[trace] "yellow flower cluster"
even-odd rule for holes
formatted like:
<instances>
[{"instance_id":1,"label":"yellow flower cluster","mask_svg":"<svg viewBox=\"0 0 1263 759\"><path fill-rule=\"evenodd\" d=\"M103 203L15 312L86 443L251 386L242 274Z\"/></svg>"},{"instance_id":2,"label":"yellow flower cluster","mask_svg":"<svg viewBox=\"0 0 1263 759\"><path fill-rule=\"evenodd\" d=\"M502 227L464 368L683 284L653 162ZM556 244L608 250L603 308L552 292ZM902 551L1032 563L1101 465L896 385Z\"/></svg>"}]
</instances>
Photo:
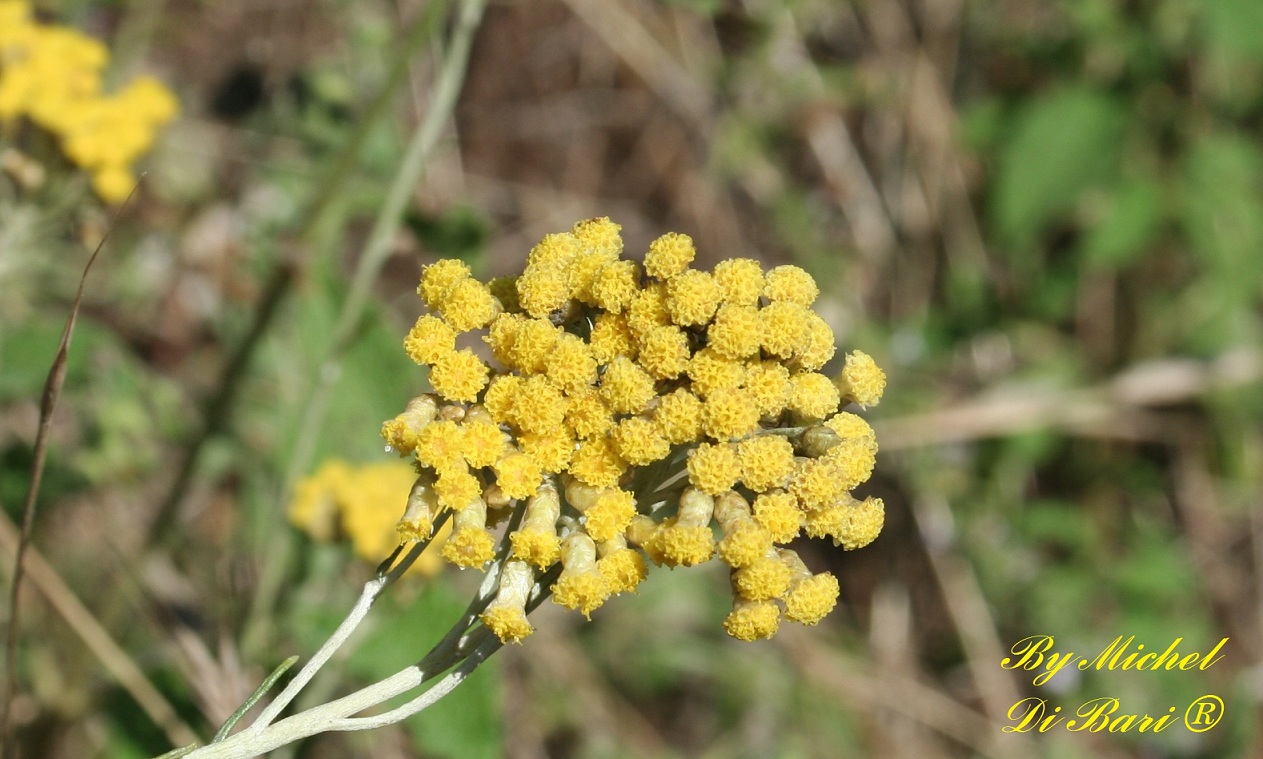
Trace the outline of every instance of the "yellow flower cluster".
<instances>
[{"instance_id":1,"label":"yellow flower cluster","mask_svg":"<svg viewBox=\"0 0 1263 759\"><path fill-rule=\"evenodd\" d=\"M416 468L397 461L355 466L341 460L333 459L323 463L313 475L300 481L295 487L288 513L290 522L317 541L326 542L349 539L355 552L361 559L374 564L381 562L400 543L396 527L398 520L398 503L407 496L416 478ZM426 550L408 571L428 576L435 575L443 564L437 550Z\"/></svg>"},{"instance_id":2,"label":"yellow flower cluster","mask_svg":"<svg viewBox=\"0 0 1263 759\"><path fill-rule=\"evenodd\" d=\"M428 368L433 393L416 398L381 430L391 448L415 459L420 476L398 530L407 539L427 539L438 514L451 509L456 526L442 556L462 567L483 567L497 555L492 525L521 508L519 525L508 536L500 592L481 619L504 641L517 641L531 632L524 605L535 582L548 582L554 602L588 615L613 594L634 590L652 564L669 567L697 565L717 556L731 571L735 607L724 624L729 634L744 641L772 636L783 618L813 625L835 606L839 583L828 573L812 574L787 544L800 535L827 537L846 549L860 548L875 539L883 524L883 502L850 495L872 473L877 447L872 427L842 406L878 403L886 378L870 357L856 350L847 356L837 377L820 372L836 351L831 327L810 308L820 292L810 275L794 265L765 270L755 259L728 260L709 271L692 268L695 248L688 235L669 233L651 243L642 264L622 258L620 227L604 217L578 222L570 232L548 235L531 250L521 276L482 284L461 261L443 260L425 268L417 291L430 311L418 319L404 342L409 357Z\"/></svg>"},{"instance_id":3,"label":"yellow flower cluster","mask_svg":"<svg viewBox=\"0 0 1263 759\"><path fill-rule=\"evenodd\" d=\"M34 18L29 0L0 0L0 126L7 126L23 116L57 137L67 158L91 173L94 189L105 201L120 202L130 193L136 181L130 166L152 145L157 130L176 115L178 103L169 90L154 78L140 76L118 91L108 95L102 91L102 73L110 57L103 44L70 28L42 24Z\"/></svg>"}]
</instances>

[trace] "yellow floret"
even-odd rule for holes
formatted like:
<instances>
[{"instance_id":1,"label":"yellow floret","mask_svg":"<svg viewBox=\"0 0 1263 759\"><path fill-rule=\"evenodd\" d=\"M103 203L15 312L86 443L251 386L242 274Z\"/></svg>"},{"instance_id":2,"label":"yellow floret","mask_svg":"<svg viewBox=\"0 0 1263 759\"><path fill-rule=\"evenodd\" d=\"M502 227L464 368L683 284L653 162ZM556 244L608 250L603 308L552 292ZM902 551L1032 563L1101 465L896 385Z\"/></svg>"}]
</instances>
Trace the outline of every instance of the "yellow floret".
<instances>
[{"instance_id":1,"label":"yellow floret","mask_svg":"<svg viewBox=\"0 0 1263 759\"><path fill-rule=\"evenodd\" d=\"M770 533L774 543L783 544L790 542L797 536L801 527L802 515L793 496L783 491L772 491L758 495L753 504L753 518Z\"/></svg>"},{"instance_id":2,"label":"yellow floret","mask_svg":"<svg viewBox=\"0 0 1263 759\"><path fill-rule=\"evenodd\" d=\"M456 332L440 318L428 314L420 317L409 332L404 344L405 352L416 364L432 364L441 356L455 349Z\"/></svg>"},{"instance_id":3,"label":"yellow floret","mask_svg":"<svg viewBox=\"0 0 1263 759\"><path fill-rule=\"evenodd\" d=\"M611 551L596 561L598 569L606 581L612 594L634 591L647 576L648 570L642 555L634 549L624 547Z\"/></svg>"},{"instance_id":4,"label":"yellow floret","mask_svg":"<svg viewBox=\"0 0 1263 759\"><path fill-rule=\"evenodd\" d=\"M836 350L834 334L827 322L812 310L807 312L807 326L805 338L795 357L796 366L801 369L809 371L817 371L827 363L833 356Z\"/></svg>"},{"instance_id":5,"label":"yellow floret","mask_svg":"<svg viewBox=\"0 0 1263 759\"><path fill-rule=\"evenodd\" d=\"M508 497L516 499L528 498L536 493L541 482L542 472L539 465L532 457L520 452L510 452L494 464L496 482Z\"/></svg>"},{"instance_id":6,"label":"yellow floret","mask_svg":"<svg viewBox=\"0 0 1263 759\"><path fill-rule=\"evenodd\" d=\"M463 431L456 423L449 420L443 420L430 423L418 433L415 454L419 462L438 471L464 466L463 455L464 448L463 439Z\"/></svg>"},{"instance_id":7,"label":"yellow floret","mask_svg":"<svg viewBox=\"0 0 1263 759\"><path fill-rule=\"evenodd\" d=\"M532 529L532 530L521 529L510 534L511 548L514 557L533 565L541 571L546 570L559 560L561 541L555 533Z\"/></svg>"},{"instance_id":8,"label":"yellow floret","mask_svg":"<svg viewBox=\"0 0 1263 759\"><path fill-rule=\"evenodd\" d=\"M387 443L388 448L403 456L410 454L415 450L416 438L416 432L412 431L403 420L396 418L384 422L379 433Z\"/></svg>"},{"instance_id":9,"label":"yellow floret","mask_svg":"<svg viewBox=\"0 0 1263 759\"><path fill-rule=\"evenodd\" d=\"M667 295L666 304L673 323L680 326L701 326L710 321L718 306L723 292L710 273L694 270L687 270L667 281Z\"/></svg>"},{"instance_id":10,"label":"yellow floret","mask_svg":"<svg viewBox=\"0 0 1263 759\"><path fill-rule=\"evenodd\" d=\"M752 491L760 493L776 487L783 487L794 470L794 456L793 447L787 439L779 435L760 435L742 441L736 446L741 468L741 482Z\"/></svg>"},{"instance_id":11,"label":"yellow floret","mask_svg":"<svg viewBox=\"0 0 1263 759\"><path fill-rule=\"evenodd\" d=\"M737 519L735 525L718 544L717 551L721 559L732 567L741 568L752 564L769 552L773 546L772 536L766 529L748 517Z\"/></svg>"},{"instance_id":12,"label":"yellow floret","mask_svg":"<svg viewBox=\"0 0 1263 759\"><path fill-rule=\"evenodd\" d=\"M518 442L523 452L531 456L539 465L542 471L549 473L555 473L563 471L571 460L575 447L575 441L564 424L543 433L523 433L518 436Z\"/></svg>"},{"instance_id":13,"label":"yellow floret","mask_svg":"<svg viewBox=\"0 0 1263 759\"><path fill-rule=\"evenodd\" d=\"M396 529L401 540L413 542L427 540L432 534L434 521L441 509L436 496L431 486L433 482L432 476L427 472L422 472L414 482L407 499L404 513L397 524Z\"/></svg>"},{"instance_id":14,"label":"yellow floret","mask_svg":"<svg viewBox=\"0 0 1263 759\"><path fill-rule=\"evenodd\" d=\"M440 504L447 508L458 509L466 507L470 502L481 498L483 487L477 478L464 466L457 465L439 470L437 480L434 485L434 490L438 497Z\"/></svg>"},{"instance_id":15,"label":"yellow floret","mask_svg":"<svg viewBox=\"0 0 1263 759\"><path fill-rule=\"evenodd\" d=\"M808 512L822 508L834 502L845 494L846 489L840 481L841 472L836 466L826 460L806 460L797 463L791 479L789 490L797 499L801 508Z\"/></svg>"},{"instance_id":16,"label":"yellow floret","mask_svg":"<svg viewBox=\"0 0 1263 759\"><path fill-rule=\"evenodd\" d=\"M726 631L733 638L744 641L752 641L762 639L769 639L774 636L779 627L780 610L776 603L769 601L752 601L737 597L732 611L725 619L723 624Z\"/></svg>"},{"instance_id":17,"label":"yellow floret","mask_svg":"<svg viewBox=\"0 0 1263 759\"><path fill-rule=\"evenodd\" d=\"M637 414L644 410L651 399L655 396L654 381L652 377L627 357L619 356L609 363L601 377L600 388L601 396L613 412L618 413Z\"/></svg>"},{"instance_id":18,"label":"yellow floret","mask_svg":"<svg viewBox=\"0 0 1263 759\"><path fill-rule=\"evenodd\" d=\"M562 333L559 337L546 361L545 370L548 378L559 387L568 390L573 390L593 384L597 377L597 364L591 348L580 337L567 333Z\"/></svg>"},{"instance_id":19,"label":"yellow floret","mask_svg":"<svg viewBox=\"0 0 1263 759\"><path fill-rule=\"evenodd\" d=\"M500 306L485 285L469 277L456 283L447 291L440 305L440 310L445 321L457 332L464 332L485 326L496 316Z\"/></svg>"},{"instance_id":20,"label":"yellow floret","mask_svg":"<svg viewBox=\"0 0 1263 759\"><path fill-rule=\"evenodd\" d=\"M675 517L665 521L651 539L652 554L666 566L693 566L709 560L714 553L715 547L714 535L710 527L706 526L679 524Z\"/></svg>"},{"instance_id":21,"label":"yellow floret","mask_svg":"<svg viewBox=\"0 0 1263 759\"><path fill-rule=\"evenodd\" d=\"M614 487L627 467L626 463L617 453L612 443L605 437L594 437L581 442L573 455L569 470L572 475L585 484L597 487Z\"/></svg>"},{"instance_id":22,"label":"yellow floret","mask_svg":"<svg viewBox=\"0 0 1263 759\"><path fill-rule=\"evenodd\" d=\"M455 401L474 402L488 380L489 369L469 348L459 351L449 351L439 356L431 368L429 380L435 391L445 399Z\"/></svg>"},{"instance_id":23,"label":"yellow floret","mask_svg":"<svg viewBox=\"0 0 1263 759\"><path fill-rule=\"evenodd\" d=\"M495 552L495 539L485 528L466 527L462 528L458 526L444 545L442 551L443 558L456 566L470 568L481 567L494 558Z\"/></svg>"},{"instance_id":24,"label":"yellow floret","mask_svg":"<svg viewBox=\"0 0 1263 759\"><path fill-rule=\"evenodd\" d=\"M437 401L432 395L426 394L410 400L402 413L384 423L381 432L383 439L402 457L414 452L417 444L417 435L437 416L438 406Z\"/></svg>"},{"instance_id":25,"label":"yellow floret","mask_svg":"<svg viewBox=\"0 0 1263 759\"><path fill-rule=\"evenodd\" d=\"M876 462L876 446L863 439L850 439L843 441L829 450L822 458L836 467L839 473L839 486L849 491L869 479Z\"/></svg>"},{"instance_id":26,"label":"yellow floret","mask_svg":"<svg viewBox=\"0 0 1263 759\"><path fill-rule=\"evenodd\" d=\"M690 443L696 441L701 434L702 412L702 402L688 389L680 388L662 397L654 413L654 421L668 442L672 444Z\"/></svg>"},{"instance_id":27,"label":"yellow floret","mask_svg":"<svg viewBox=\"0 0 1263 759\"><path fill-rule=\"evenodd\" d=\"M564 568L557 581L552 587L554 601L560 605L581 611L586 616L603 604L611 592L610 586L596 566L596 550L594 542L587 534L573 532L563 543L561 560Z\"/></svg>"},{"instance_id":28,"label":"yellow floret","mask_svg":"<svg viewBox=\"0 0 1263 759\"><path fill-rule=\"evenodd\" d=\"M846 519L837 532L832 535L836 544L840 545L846 550L854 550L868 545L879 535L884 523L884 504L882 499L870 497L851 506Z\"/></svg>"},{"instance_id":29,"label":"yellow floret","mask_svg":"<svg viewBox=\"0 0 1263 759\"><path fill-rule=\"evenodd\" d=\"M543 265L529 268L518 278L516 285L519 302L524 311L536 318L546 317L552 312L563 308L570 299L570 286L568 272L560 266Z\"/></svg>"},{"instance_id":30,"label":"yellow floret","mask_svg":"<svg viewBox=\"0 0 1263 759\"><path fill-rule=\"evenodd\" d=\"M493 558L495 551L495 540L486 527L487 508L485 502L480 498L476 498L463 505L455 514L453 531L444 545L442 552L443 558L460 567L480 567Z\"/></svg>"},{"instance_id":31,"label":"yellow floret","mask_svg":"<svg viewBox=\"0 0 1263 759\"><path fill-rule=\"evenodd\" d=\"M810 318L808 308L789 301L774 302L759 310L762 333L762 346L767 353L785 359L791 358L795 353L805 346L808 338Z\"/></svg>"},{"instance_id":32,"label":"yellow floret","mask_svg":"<svg viewBox=\"0 0 1263 759\"><path fill-rule=\"evenodd\" d=\"M811 306L819 294L819 289L811 275L799 267L790 265L782 265L767 271L763 295L773 302L790 302L805 307Z\"/></svg>"},{"instance_id":33,"label":"yellow floret","mask_svg":"<svg viewBox=\"0 0 1263 759\"><path fill-rule=\"evenodd\" d=\"M553 600L560 605L580 612L586 617L590 618L590 614L602 605L611 592L608 582L598 569L594 568L592 572L563 576L552 586Z\"/></svg>"},{"instance_id":34,"label":"yellow floret","mask_svg":"<svg viewBox=\"0 0 1263 759\"><path fill-rule=\"evenodd\" d=\"M519 323L512 346L509 351L512 365L525 373L537 374L543 372L562 332L546 319L526 319Z\"/></svg>"},{"instance_id":35,"label":"yellow floret","mask_svg":"<svg viewBox=\"0 0 1263 759\"><path fill-rule=\"evenodd\" d=\"M703 430L709 436L717 440L726 440L740 438L752 433L758 428L759 412L750 394L741 388L710 394L703 404L702 415Z\"/></svg>"},{"instance_id":36,"label":"yellow floret","mask_svg":"<svg viewBox=\"0 0 1263 759\"><path fill-rule=\"evenodd\" d=\"M532 247L527 257L527 268L534 268L538 267L543 268L555 267L564 269L579 253L581 249L581 242L572 233L553 233L547 235L538 243Z\"/></svg>"},{"instance_id":37,"label":"yellow floret","mask_svg":"<svg viewBox=\"0 0 1263 759\"><path fill-rule=\"evenodd\" d=\"M590 290L592 304L611 313L620 313L627 307L639 289L639 274L635 262L620 260L609 263L601 269L591 283Z\"/></svg>"},{"instance_id":38,"label":"yellow floret","mask_svg":"<svg viewBox=\"0 0 1263 759\"><path fill-rule=\"evenodd\" d=\"M512 354L512 349L522 324L526 321L527 317L514 313L503 313L494 318L488 330L488 334L483 337L484 342L489 346L495 359L510 369L518 368Z\"/></svg>"},{"instance_id":39,"label":"yellow floret","mask_svg":"<svg viewBox=\"0 0 1263 759\"><path fill-rule=\"evenodd\" d=\"M462 454L471 467L479 468L491 466L503 453L505 445L504 435L498 425L491 421L485 420L465 421L462 425L462 435L461 446Z\"/></svg>"},{"instance_id":40,"label":"yellow floret","mask_svg":"<svg viewBox=\"0 0 1263 759\"><path fill-rule=\"evenodd\" d=\"M732 488L740 476L740 462L734 447L725 443L714 444L702 443L690 452L687 465L689 479L692 484L703 492L716 495Z\"/></svg>"},{"instance_id":41,"label":"yellow floret","mask_svg":"<svg viewBox=\"0 0 1263 759\"><path fill-rule=\"evenodd\" d=\"M705 348L693 354L688 369L688 375L692 382L691 388L698 396L705 397L711 394L731 390L741 386L745 376L745 369L742 363L723 357L711 348Z\"/></svg>"},{"instance_id":42,"label":"yellow floret","mask_svg":"<svg viewBox=\"0 0 1263 759\"><path fill-rule=\"evenodd\" d=\"M649 330L640 341L639 346L638 363L657 379L672 379L683 373L689 367L690 351L688 337L682 330L672 325L656 326Z\"/></svg>"},{"instance_id":43,"label":"yellow floret","mask_svg":"<svg viewBox=\"0 0 1263 759\"><path fill-rule=\"evenodd\" d=\"M744 567L735 571L733 575L733 585L743 598L756 601L777 598L783 595L788 589L792 574L790 569L773 550Z\"/></svg>"},{"instance_id":44,"label":"yellow floret","mask_svg":"<svg viewBox=\"0 0 1263 759\"><path fill-rule=\"evenodd\" d=\"M824 424L835 431L843 440L861 440L876 450L877 446L875 434L868 422L858 415L847 412L841 412L826 420Z\"/></svg>"},{"instance_id":45,"label":"yellow floret","mask_svg":"<svg viewBox=\"0 0 1263 759\"><path fill-rule=\"evenodd\" d=\"M596 317L589 338L589 345L596 360L602 364L607 364L620 356L636 358L636 342L626 314L599 313Z\"/></svg>"},{"instance_id":46,"label":"yellow floret","mask_svg":"<svg viewBox=\"0 0 1263 759\"><path fill-rule=\"evenodd\" d=\"M652 241L645 257L645 270L647 274L660 280L666 280L683 272L695 258L696 252L692 238L687 235L678 233L668 233Z\"/></svg>"},{"instance_id":47,"label":"yellow floret","mask_svg":"<svg viewBox=\"0 0 1263 759\"><path fill-rule=\"evenodd\" d=\"M526 381L520 376L512 374L500 374L491 379L483 399L483 404L490 416L498 423L506 423L511 421L514 403L520 390L520 386Z\"/></svg>"},{"instance_id":48,"label":"yellow floret","mask_svg":"<svg viewBox=\"0 0 1263 759\"><path fill-rule=\"evenodd\" d=\"M528 378L517 387L510 416L513 422L521 431L542 434L555 431L563 425L567 401L561 390L543 375L535 375Z\"/></svg>"},{"instance_id":49,"label":"yellow floret","mask_svg":"<svg viewBox=\"0 0 1263 759\"><path fill-rule=\"evenodd\" d=\"M592 291L592 287L602 269L615 260L613 257L589 251L585 251L579 254L570 265L567 272L569 285L570 296L590 306L596 306Z\"/></svg>"},{"instance_id":50,"label":"yellow floret","mask_svg":"<svg viewBox=\"0 0 1263 759\"><path fill-rule=\"evenodd\" d=\"M627 311L627 326L636 339L643 339L652 328L671 324L671 318L667 306L667 284L660 282L651 282L634 297Z\"/></svg>"},{"instance_id":51,"label":"yellow floret","mask_svg":"<svg viewBox=\"0 0 1263 759\"><path fill-rule=\"evenodd\" d=\"M439 311L443 300L451 287L459 282L470 278L471 272L470 267L462 261L455 259L443 259L423 268L419 286L418 293L430 309L434 311Z\"/></svg>"},{"instance_id":52,"label":"yellow floret","mask_svg":"<svg viewBox=\"0 0 1263 759\"><path fill-rule=\"evenodd\" d=\"M884 372L878 367L871 357L860 351L856 350L846 356L845 364L838 382L839 389L845 399L866 407L878 404L885 389L886 379Z\"/></svg>"},{"instance_id":53,"label":"yellow floret","mask_svg":"<svg viewBox=\"0 0 1263 759\"><path fill-rule=\"evenodd\" d=\"M517 643L534 632L533 626L529 623L524 609L515 607L491 605L479 616L483 623L499 638L502 643Z\"/></svg>"},{"instance_id":54,"label":"yellow floret","mask_svg":"<svg viewBox=\"0 0 1263 759\"><path fill-rule=\"evenodd\" d=\"M655 423L643 417L629 417L618 424L612 434L620 455L625 461L634 466L642 466L659 460L666 457L670 450L670 445Z\"/></svg>"},{"instance_id":55,"label":"yellow floret","mask_svg":"<svg viewBox=\"0 0 1263 759\"><path fill-rule=\"evenodd\" d=\"M717 310L714 321L707 329L707 344L720 355L728 359L741 360L756 355L762 343L762 322L755 307L725 303Z\"/></svg>"},{"instance_id":56,"label":"yellow floret","mask_svg":"<svg viewBox=\"0 0 1263 759\"><path fill-rule=\"evenodd\" d=\"M741 306L756 306L764 288L764 276L761 264L755 259L728 259L717 264L714 269L714 278L723 291L723 299L725 303Z\"/></svg>"},{"instance_id":57,"label":"yellow floret","mask_svg":"<svg viewBox=\"0 0 1263 759\"><path fill-rule=\"evenodd\" d=\"M610 540L624 531L636 513L635 499L632 493L619 489L610 489L600 494L593 505L583 512L584 520L584 529L593 540L599 542Z\"/></svg>"},{"instance_id":58,"label":"yellow floret","mask_svg":"<svg viewBox=\"0 0 1263 759\"><path fill-rule=\"evenodd\" d=\"M746 366L743 386L751 395L762 417L768 418L777 416L784 410L789 401L791 388L789 372L784 365L775 361L762 361L752 363Z\"/></svg>"},{"instance_id":59,"label":"yellow floret","mask_svg":"<svg viewBox=\"0 0 1263 759\"><path fill-rule=\"evenodd\" d=\"M484 624L495 633L502 643L518 642L523 638L531 634L533 630L526 617L525 606L534 585L534 574L528 565L521 561L511 560L504 563L497 595L480 617Z\"/></svg>"},{"instance_id":60,"label":"yellow floret","mask_svg":"<svg viewBox=\"0 0 1263 759\"><path fill-rule=\"evenodd\" d=\"M847 520L849 512L856 502L850 495L845 495L835 501L803 514L802 521L803 531L806 536L813 538L819 538L838 534Z\"/></svg>"},{"instance_id":61,"label":"yellow floret","mask_svg":"<svg viewBox=\"0 0 1263 759\"><path fill-rule=\"evenodd\" d=\"M797 579L792 583L789 590L784 597L785 609L785 616L789 619L808 626L816 624L828 614L836 605L840 590L837 578L830 573L824 572L807 578Z\"/></svg>"},{"instance_id":62,"label":"yellow floret","mask_svg":"<svg viewBox=\"0 0 1263 759\"><path fill-rule=\"evenodd\" d=\"M611 259L616 258L620 255L623 249L623 242L620 235L621 225L614 223L607 217L594 217L576 222L572 228L572 233L584 249Z\"/></svg>"},{"instance_id":63,"label":"yellow floret","mask_svg":"<svg viewBox=\"0 0 1263 759\"><path fill-rule=\"evenodd\" d=\"M513 555L519 559L533 564L542 571L554 564L560 557L561 542L557 534L557 523L560 513L560 498L555 485L551 479L546 479L539 487L537 493L528 500L523 513L523 518L518 530L510 534L510 539Z\"/></svg>"},{"instance_id":64,"label":"yellow floret","mask_svg":"<svg viewBox=\"0 0 1263 759\"><path fill-rule=\"evenodd\" d=\"M582 439L604 434L613 424L613 413L605 403L600 394L595 388L585 388L579 391L570 393L568 406L566 410L566 421L577 437Z\"/></svg>"},{"instance_id":65,"label":"yellow floret","mask_svg":"<svg viewBox=\"0 0 1263 759\"><path fill-rule=\"evenodd\" d=\"M821 420L835 413L840 403L840 397L836 385L825 375L815 372L804 372L792 376L789 404L789 408L798 414L800 418L811 420Z\"/></svg>"}]
</instances>

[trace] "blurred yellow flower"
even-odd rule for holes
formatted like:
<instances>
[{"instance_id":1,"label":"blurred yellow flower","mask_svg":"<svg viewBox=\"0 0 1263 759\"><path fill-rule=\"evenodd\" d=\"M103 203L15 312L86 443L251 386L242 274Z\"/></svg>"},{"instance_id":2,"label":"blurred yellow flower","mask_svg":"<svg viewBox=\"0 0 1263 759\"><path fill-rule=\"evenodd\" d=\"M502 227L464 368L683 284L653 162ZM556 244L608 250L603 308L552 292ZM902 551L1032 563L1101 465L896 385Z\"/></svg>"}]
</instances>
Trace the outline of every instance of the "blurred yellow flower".
<instances>
[{"instance_id":1,"label":"blurred yellow flower","mask_svg":"<svg viewBox=\"0 0 1263 759\"><path fill-rule=\"evenodd\" d=\"M290 503L288 515L291 523L318 542L349 540L356 555L374 565L386 559L401 541L397 527L417 475L415 467L399 461L354 465L339 459L326 460L311 476L297 483ZM409 569L410 573L432 576L443 567L438 548L452 528L445 526L439 537Z\"/></svg>"},{"instance_id":2,"label":"blurred yellow flower","mask_svg":"<svg viewBox=\"0 0 1263 759\"><path fill-rule=\"evenodd\" d=\"M112 203L122 202L137 182L131 165L152 146L158 130L175 116L180 108L175 96L153 77L140 76L112 94L101 91L101 78L109 58L107 49L98 41L69 28L41 23L34 18L29 0L0 0L0 128L25 118L56 136L67 159L91 173L93 188L102 199Z\"/></svg>"}]
</instances>

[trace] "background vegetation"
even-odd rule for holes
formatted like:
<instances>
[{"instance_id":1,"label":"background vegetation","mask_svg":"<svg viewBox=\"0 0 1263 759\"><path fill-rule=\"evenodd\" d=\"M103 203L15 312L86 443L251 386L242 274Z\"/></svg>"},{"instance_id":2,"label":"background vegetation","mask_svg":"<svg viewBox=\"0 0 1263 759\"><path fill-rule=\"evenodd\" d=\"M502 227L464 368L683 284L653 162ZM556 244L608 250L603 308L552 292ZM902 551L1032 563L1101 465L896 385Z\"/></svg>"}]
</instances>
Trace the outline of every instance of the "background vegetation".
<instances>
[{"instance_id":1,"label":"background vegetation","mask_svg":"<svg viewBox=\"0 0 1263 759\"><path fill-rule=\"evenodd\" d=\"M872 353L891 376L885 403L870 412L883 448L870 492L886 499L888 526L875 545L850 555L822 544L800 548L811 566L841 577L844 603L821 626L752 645L725 639L722 572L655 572L638 596L612 602L588 624L544 606L538 635L503 652L440 706L392 730L318 738L288 756L457 757L1263 756L1263 409L1260 316L1263 276L1263 5L1251 0L863 0L569 0L490 4L477 31L465 84L345 348L335 343L352 275L412 132L427 114L455 2L63 1L41 8L110 44L114 77L154 71L178 94L184 111L151 156L142 193L115 223L46 144L47 181L38 187L0 176L0 503L14 522L27 484L41 388L86 255L111 223L114 234L90 282L54 434L33 542L49 565L25 586L15 717L25 757L154 756L193 730L204 740L285 655L310 653L342 615L370 570L344 545L314 545L284 522L289 485L324 459L382 460L378 429L424 382L398 346L420 307L413 292L421 264L460 255L483 276L514 271L537 238L588 216L611 215L635 254L667 229L691 233L706 265L734 255L805 266L823 283L822 311L846 348ZM1063 674L1042 689L998 666L1011 644L1030 634L1055 635L1059 649L1091 653L1123 634L1158 648L1181 636L1193 651L1230 636L1223 661L1205 672ZM471 590L470 574L399 587L339 676L316 684L328 695L413 660ZM1118 696L1124 710L1160 715L1209 691L1227 702L1224 722L1200 735L1176 725L1158 734L1001 734L1008 706L1031 694L1071 710L1090 697ZM157 726L116 673L133 663L176 715ZM84 645L95 624L118 648ZM332 403L313 415L313 394L323 381Z\"/></svg>"}]
</instances>

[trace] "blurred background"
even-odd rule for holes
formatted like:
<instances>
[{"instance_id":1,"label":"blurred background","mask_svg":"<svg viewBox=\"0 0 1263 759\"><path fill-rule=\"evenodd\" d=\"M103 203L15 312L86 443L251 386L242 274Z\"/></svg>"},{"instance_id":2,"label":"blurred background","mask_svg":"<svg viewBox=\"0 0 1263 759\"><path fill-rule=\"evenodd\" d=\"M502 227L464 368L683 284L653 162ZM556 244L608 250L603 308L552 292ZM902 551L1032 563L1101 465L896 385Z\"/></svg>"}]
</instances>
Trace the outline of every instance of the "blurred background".
<instances>
[{"instance_id":1,"label":"blurred background","mask_svg":"<svg viewBox=\"0 0 1263 759\"><path fill-rule=\"evenodd\" d=\"M341 618L374 568L332 529L309 536L286 520L293 488L327 462L390 462L377 431L425 382L399 346L422 306L413 293L422 264L460 256L482 277L517 271L533 242L582 218L607 215L622 225L630 258L667 230L693 235L704 267L733 256L800 265L816 276L841 349L869 352L890 375L885 401L867 412L882 449L865 492L886 500L887 526L873 546L847 554L825 542L796 545L813 570L832 569L843 583L840 607L816 628L785 628L772 642L741 644L723 635L727 578L718 565L653 573L638 595L611 601L587 622L545 604L533 617L540 633L502 652L439 706L394 728L316 738L278 757L1263 757L1263 345L1263 5L1252 0L744 0L493 0L473 29L467 67L458 60L461 3L365 0L53 1L36 3L40 20L75 28L108 46L107 86L151 73L173 91L181 108L137 167L148 171L138 195L117 218L54 141L28 123L0 123L0 496L6 588L31 462L41 389L86 259L107 228L112 235L90 278L57 416L32 540L44 562L24 581L15 718L24 757L146 757L212 732L286 655L310 655ZM413 662L463 606L478 578L454 572L402 583L377 608L360 647L314 688L325 699ZM1223 659L1203 672L1063 672L1043 687L999 665L1015 642L1030 635L1054 635L1058 650L1093 656L1121 634L1148 648L1205 651L1227 636ZM1177 722L1162 732L1003 734L1011 705L1032 695L1070 712L1092 697L1118 697L1121 712L1161 716L1209 692L1224 699L1224 720L1200 734ZM440 128L395 226L374 227L415 133ZM460 85L451 108L441 103L443 85Z\"/></svg>"}]
</instances>

